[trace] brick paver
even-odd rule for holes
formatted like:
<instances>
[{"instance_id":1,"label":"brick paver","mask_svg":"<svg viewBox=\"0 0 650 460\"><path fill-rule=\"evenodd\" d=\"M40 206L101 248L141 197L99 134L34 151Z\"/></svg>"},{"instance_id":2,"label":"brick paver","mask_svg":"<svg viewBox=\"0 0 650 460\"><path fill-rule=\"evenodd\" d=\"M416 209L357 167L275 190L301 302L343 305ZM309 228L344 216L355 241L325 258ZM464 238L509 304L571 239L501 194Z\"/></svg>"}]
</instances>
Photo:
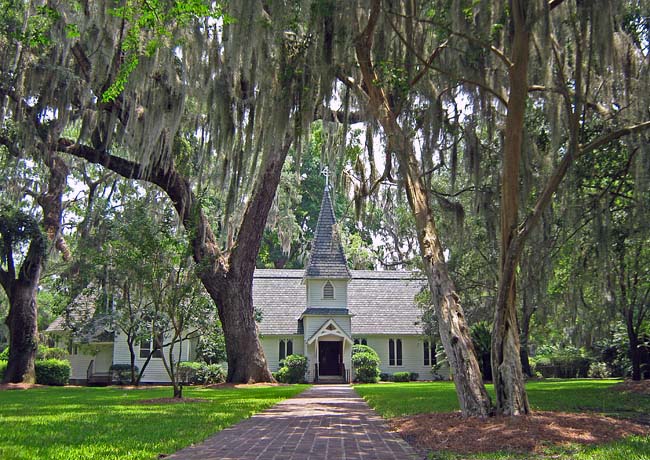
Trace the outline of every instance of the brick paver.
<instances>
[{"instance_id":1,"label":"brick paver","mask_svg":"<svg viewBox=\"0 0 650 460\"><path fill-rule=\"evenodd\" d=\"M265 411L220 432L200 444L183 449L166 458L177 460L275 460L317 460L321 459L336 460L370 459L375 460L413 460L421 458L411 447L396 434L388 431L384 422L349 385L316 385L296 397L285 400Z\"/></svg>"}]
</instances>

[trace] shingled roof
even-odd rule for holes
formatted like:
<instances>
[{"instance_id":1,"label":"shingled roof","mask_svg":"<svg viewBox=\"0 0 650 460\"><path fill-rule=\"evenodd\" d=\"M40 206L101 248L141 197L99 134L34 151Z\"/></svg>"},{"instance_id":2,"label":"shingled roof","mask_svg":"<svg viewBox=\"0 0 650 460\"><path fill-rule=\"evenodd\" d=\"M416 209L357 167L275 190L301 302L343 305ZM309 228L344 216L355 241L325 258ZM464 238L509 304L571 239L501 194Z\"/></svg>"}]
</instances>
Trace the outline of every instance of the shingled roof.
<instances>
[{"instance_id":1,"label":"shingled roof","mask_svg":"<svg viewBox=\"0 0 650 460\"><path fill-rule=\"evenodd\" d=\"M315 278L348 279L351 277L341 243L340 236L336 227L336 221L328 187L326 186L324 190L319 216L311 249L310 258L304 274L305 278Z\"/></svg>"},{"instance_id":2,"label":"shingled roof","mask_svg":"<svg viewBox=\"0 0 650 460\"><path fill-rule=\"evenodd\" d=\"M353 271L348 286L348 309L339 312L352 314L352 332L355 337L379 334L422 335L421 310L415 302L415 297L427 283L419 274L411 272L383 271ZM261 335L290 335L303 333L302 324L299 320L306 307L306 287L302 282L302 270L273 270L258 269L255 273L253 285L253 298L254 306L262 311L262 319L259 330Z\"/></svg>"}]
</instances>

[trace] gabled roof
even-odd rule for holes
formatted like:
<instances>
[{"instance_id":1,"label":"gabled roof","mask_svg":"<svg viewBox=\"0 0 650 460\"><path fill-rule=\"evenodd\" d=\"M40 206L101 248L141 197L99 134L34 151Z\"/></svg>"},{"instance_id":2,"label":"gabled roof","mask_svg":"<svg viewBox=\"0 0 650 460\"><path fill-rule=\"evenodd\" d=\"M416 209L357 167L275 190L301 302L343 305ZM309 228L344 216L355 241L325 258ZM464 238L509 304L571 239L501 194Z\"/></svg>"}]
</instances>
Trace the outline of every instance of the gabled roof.
<instances>
[{"instance_id":1,"label":"gabled roof","mask_svg":"<svg viewBox=\"0 0 650 460\"><path fill-rule=\"evenodd\" d=\"M324 190L319 216L311 249L310 257L305 272L305 278L329 278L348 279L351 277L341 243L340 236L336 226L336 221L328 187L326 186Z\"/></svg>"},{"instance_id":2,"label":"gabled roof","mask_svg":"<svg viewBox=\"0 0 650 460\"><path fill-rule=\"evenodd\" d=\"M328 319L307 341L307 343L310 344L317 340L321 337L331 335L337 336L342 338L346 342L353 344L353 339L332 319Z\"/></svg>"},{"instance_id":3,"label":"gabled roof","mask_svg":"<svg viewBox=\"0 0 650 460\"><path fill-rule=\"evenodd\" d=\"M422 312L415 301L415 297L427 283L420 274L403 271L360 271L352 270L348 288L348 310L340 308L337 312L351 315L352 335L356 337L379 334L422 335L421 317ZM303 270L275 270L259 269L255 271L253 286L253 298L254 306L262 311L262 319L259 329L261 335L274 335L278 334L293 335L303 333L298 320L306 310L306 287L302 282Z\"/></svg>"}]
</instances>

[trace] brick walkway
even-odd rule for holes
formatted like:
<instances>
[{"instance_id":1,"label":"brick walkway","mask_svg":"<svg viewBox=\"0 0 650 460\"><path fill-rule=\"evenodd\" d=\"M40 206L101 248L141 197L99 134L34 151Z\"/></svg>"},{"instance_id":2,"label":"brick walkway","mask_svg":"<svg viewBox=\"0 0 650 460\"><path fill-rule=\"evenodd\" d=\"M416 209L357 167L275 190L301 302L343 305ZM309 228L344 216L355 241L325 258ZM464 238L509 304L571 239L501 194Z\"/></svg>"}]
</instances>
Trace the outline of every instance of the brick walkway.
<instances>
[{"instance_id":1,"label":"brick walkway","mask_svg":"<svg viewBox=\"0 0 650 460\"><path fill-rule=\"evenodd\" d=\"M235 459L258 460L317 460L321 459L336 460L366 459L371 460L413 460L421 458L411 447L396 434L388 431L384 421L347 385L316 385L296 397L283 401L269 409L220 432L200 444L186 448L166 458L177 460L231 460Z\"/></svg>"}]
</instances>

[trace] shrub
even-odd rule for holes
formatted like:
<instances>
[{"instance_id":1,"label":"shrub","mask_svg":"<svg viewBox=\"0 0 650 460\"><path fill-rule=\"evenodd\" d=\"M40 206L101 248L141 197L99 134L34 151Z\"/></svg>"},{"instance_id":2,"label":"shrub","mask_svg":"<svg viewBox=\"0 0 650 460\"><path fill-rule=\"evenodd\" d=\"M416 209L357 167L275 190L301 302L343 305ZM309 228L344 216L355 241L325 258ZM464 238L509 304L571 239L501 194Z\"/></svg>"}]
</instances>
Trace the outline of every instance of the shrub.
<instances>
[{"instance_id":1,"label":"shrub","mask_svg":"<svg viewBox=\"0 0 650 460\"><path fill-rule=\"evenodd\" d=\"M376 383L379 381L380 371L380 360L378 355L374 349L365 345L354 345L352 349L352 364L355 370L356 380L363 383Z\"/></svg>"},{"instance_id":2,"label":"shrub","mask_svg":"<svg viewBox=\"0 0 650 460\"><path fill-rule=\"evenodd\" d=\"M611 373L606 363L602 362L592 362L589 367L588 373L588 377L593 378L607 378L611 376Z\"/></svg>"},{"instance_id":3,"label":"shrub","mask_svg":"<svg viewBox=\"0 0 650 460\"><path fill-rule=\"evenodd\" d=\"M0 353L0 360L3 361L7 361L9 356L9 347L5 347Z\"/></svg>"},{"instance_id":4,"label":"shrub","mask_svg":"<svg viewBox=\"0 0 650 460\"><path fill-rule=\"evenodd\" d=\"M535 371L540 373L547 378L574 378L587 377L590 364L592 360L588 357L584 351L571 346L563 347L549 346L539 347L537 355L532 359Z\"/></svg>"},{"instance_id":5,"label":"shrub","mask_svg":"<svg viewBox=\"0 0 650 460\"><path fill-rule=\"evenodd\" d=\"M491 357L491 330L492 328L487 321L481 321L474 324L470 327L470 333L473 345L475 349L482 375L484 380L492 380Z\"/></svg>"},{"instance_id":6,"label":"shrub","mask_svg":"<svg viewBox=\"0 0 650 460\"><path fill-rule=\"evenodd\" d=\"M199 383L206 385L211 384L215 384L222 383L226 381L226 374L224 369L221 364L207 364L200 368L198 373L198 377Z\"/></svg>"},{"instance_id":7,"label":"shrub","mask_svg":"<svg viewBox=\"0 0 650 460\"><path fill-rule=\"evenodd\" d=\"M69 362L65 360L53 359L49 359L45 360L40 360L35 362L35 366L36 382L40 384L47 385L61 386L67 384L69 381L71 369Z\"/></svg>"},{"instance_id":8,"label":"shrub","mask_svg":"<svg viewBox=\"0 0 650 460\"><path fill-rule=\"evenodd\" d=\"M380 377L379 375L380 381L392 381L392 375L389 373L380 373Z\"/></svg>"},{"instance_id":9,"label":"shrub","mask_svg":"<svg viewBox=\"0 0 650 460\"><path fill-rule=\"evenodd\" d=\"M0 381L4 378L4 374L7 366L7 361L5 360L0 360Z\"/></svg>"},{"instance_id":10,"label":"shrub","mask_svg":"<svg viewBox=\"0 0 650 460\"><path fill-rule=\"evenodd\" d=\"M122 384L126 382L130 382L131 378L131 364L112 364L109 369L112 375L112 380L117 382L118 384ZM138 367L135 366L136 377L139 371Z\"/></svg>"},{"instance_id":11,"label":"shrub","mask_svg":"<svg viewBox=\"0 0 650 460\"><path fill-rule=\"evenodd\" d=\"M37 351L36 360L47 360L52 359L65 360L68 356L68 351L64 349L60 348L53 347L51 348L44 345L39 345Z\"/></svg>"},{"instance_id":12,"label":"shrub","mask_svg":"<svg viewBox=\"0 0 650 460\"><path fill-rule=\"evenodd\" d=\"M409 372L409 380L412 381L417 381L419 377L419 373L415 372Z\"/></svg>"},{"instance_id":13,"label":"shrub","mask_svg":"<svg viewBox=\"0 0 650 460\"><path fill-rule=\"evenodd\" d=\"M393 381L398 382L408 382L409 380L409 372L395 372L392 377L393 377Z\"/></svg>"},{"instance_id":14,"label":"shrub","mask_svg":"<svg viewBox=\"0 0 650 460\"><path fill-rule=\"evenodd\" d=\"M281 361L282 368L277 372L278 376L277 380L284 383L305 383L305 376L308 366L307 358L302 355L295 354L287 356L284 360Z\"/></svg>"},{"instance_id":15,"label":"shrub","mask_svg":"<svg viewBox=\"0 0 650 460\"><path fill-rule=\"evenodd\" d=\"M203 366L207 365L205 363L185 361L178 364L179 381L186 384L199 384L198 375Z\"/></svg>"}]
</instances>

